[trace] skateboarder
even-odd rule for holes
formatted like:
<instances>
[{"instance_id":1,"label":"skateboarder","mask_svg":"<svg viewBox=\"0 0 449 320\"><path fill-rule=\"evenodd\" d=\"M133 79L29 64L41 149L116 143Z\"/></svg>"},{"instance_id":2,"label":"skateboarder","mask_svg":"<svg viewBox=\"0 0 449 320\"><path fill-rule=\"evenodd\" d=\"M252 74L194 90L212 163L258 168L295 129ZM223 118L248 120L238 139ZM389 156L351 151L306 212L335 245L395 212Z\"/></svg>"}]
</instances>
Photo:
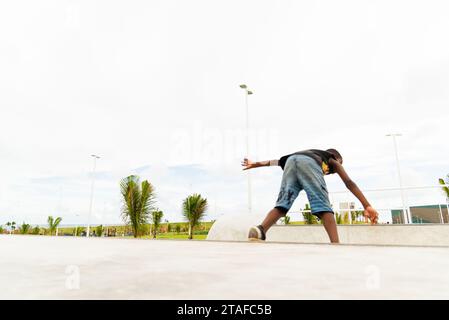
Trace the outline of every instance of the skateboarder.
<instances>
[{"instance_id":1,"label":"skateboarder","mask_svg":"<svg viewBox=\"0 0 449 320\"><path fill-rule=\"evenodd\" d=\"M372 224L376 224L378 219L378 213L370 204L356 184L349 177L342 165L343 159L339 152L334 149L322 150L310 149L283 156L278 160L273 160L256 162L252 162L245 158L242 163L245 170L266 166L279 166L284 170L279 195L275 206L267 215L263 222L257 226L251 227L248 237L251 240L265 240L267 231L280 218L286 215L301 190L305 190L311 207L311 213L319 218L323 223L331 243L339 243L337 228L328 196L324 175L337 173L350 191L355 195L364 207L364 216L370 219Z\"/></svg>"}]
</instances>

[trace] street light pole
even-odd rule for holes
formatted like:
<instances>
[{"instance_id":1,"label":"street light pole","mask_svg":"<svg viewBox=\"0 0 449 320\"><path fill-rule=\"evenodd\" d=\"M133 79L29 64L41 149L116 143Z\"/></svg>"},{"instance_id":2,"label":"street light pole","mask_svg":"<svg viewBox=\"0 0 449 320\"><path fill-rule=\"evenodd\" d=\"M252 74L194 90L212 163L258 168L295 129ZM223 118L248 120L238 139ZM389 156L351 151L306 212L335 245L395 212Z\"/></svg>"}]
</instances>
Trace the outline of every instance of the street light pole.
<instances>
[{"instance_id":1,"label":"street light pole","mask_svg":"<svg viewBox=\"0 0 449 320\"><path fill-rule=\"evenodd\" d=\"M86 237L89 237L90 231L90 223L92 210L93 202L94 187L95 179L96 164L96 160L100 158L99 156L92 154L91 156L93 159L93 166L91 188L90 202L88 219L86 235Z\"/></svg>"},{"instance_id":2,"label":"street light pole","mask_svg":"<svg viewBox=\"0 0 449 320\"><path fill-rule=\"evenodd\" d=\"M248 96L253 94L254 93L250 90L248 88L245 84L241 84L240 87L241 88L245 91L245 95L246 117L246 158L250 159L249 158L249 111ZM247 177L248 199L248 211L251 215L252 211L252 207L251 180L251 175L250 171L247 171Z\"/></svg>"},{"instance_id":3,"label":"street light pole","mask_svg":"<svg viewBox=\"0 0 449 320\"><path fill-rule=\"evenodd\" d=\"M401 172L400 167L399 160L396 137L401 136L403 136L400 134L387 134L386 136L392 137L393 139L394 147L396 162L397 169L399 182L401 197L404 216L406 217L408 225L409 224L413 223L411 215L409 208L408 210L405 203L405 198L403 188Z\"/></svg>"}]
</instances>

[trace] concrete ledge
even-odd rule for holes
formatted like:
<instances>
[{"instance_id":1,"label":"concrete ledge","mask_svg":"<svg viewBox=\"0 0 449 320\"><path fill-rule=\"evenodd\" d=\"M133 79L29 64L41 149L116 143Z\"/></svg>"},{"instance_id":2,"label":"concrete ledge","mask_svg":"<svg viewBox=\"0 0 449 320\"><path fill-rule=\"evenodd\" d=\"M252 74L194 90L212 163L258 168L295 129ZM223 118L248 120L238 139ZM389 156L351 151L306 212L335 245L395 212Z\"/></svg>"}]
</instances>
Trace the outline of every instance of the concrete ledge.
<instances>
[{"instance_id":1,"label":"concrete ledge","mask_svg":"<svg viewBox=\"0 0 449 320\"><path fill-rule=\"evenodd\" d=\"M341 244L382 245L421 246L449 246L449 224L416 224L414 225L339 225L338 230ZM272 242L315 243L330 243L323 225L278 225L272 227L267 234L267 241ZM258 224L262 221L263 216L252 215L250 216L225 216L217 220L212 227L206 240L238 241L247 241L248 228L253 225Z\"/></svg>"},{"instance_id":2,"label":"concrete ledge","mask_svg":"<svg viewBox=\"0 0 449 320\"><path fill-rule=\"evenodd\" d=\"M348 244L381 245L430 246L449 246L449 225L433 224L424 225L377 225L373 226L367 225L342 225L338 226L338 230L341 243ZM295 226L275 226L270 230L268 235L269 241L307 243L328 243L329 241L326 233L322 225L313 225Z\"/></svg>"}]
</instances>

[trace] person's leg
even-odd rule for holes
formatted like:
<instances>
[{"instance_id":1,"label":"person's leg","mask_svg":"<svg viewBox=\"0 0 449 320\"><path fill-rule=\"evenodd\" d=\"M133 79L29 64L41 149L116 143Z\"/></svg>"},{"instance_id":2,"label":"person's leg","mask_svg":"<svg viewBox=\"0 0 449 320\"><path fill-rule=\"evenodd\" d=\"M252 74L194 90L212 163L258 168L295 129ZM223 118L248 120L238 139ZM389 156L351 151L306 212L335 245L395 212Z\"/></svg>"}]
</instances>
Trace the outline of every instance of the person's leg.
<instances>
[{"instance_id":1,"label":"person's leg","mask_svg":"<svg viewBox=\"0 0 449 320\"><path fill-rule=\"evenodd\" d=\"M304 159L303 169L298 174L298 178L303 186L311 207L311 213L319 217L322 221L331 243L339 243L339 240L336 222L333 213L332 207L330 203L327 188L321 167L312 159Z\"/></svg>"},{"instance_id":2,"label":"person's leg","mask_svg":"<svg viewBox=\"0 0 449 320\"><path fill-rule=\"evenodd\" d=\"M266 233L271 227L274 224L282 217L286 215L300 191L301 187L297 178L296 165L293 155L287 161L285 165L280 190L275 207L271 210L269 212L261 224L257 226L251 227L248 236L249 239L265 240Z\"/></svg>"},{"instance_id":3,"label":"person's leg","mask_svg":"<svg viewBox=\"0 0 449 320\"><path fill-rule=\"evenodd\" d=\"M270 210L263 222L261 224L265 233L269 230L269 228L277 222L280 218L285 217L285 213L281 210L277 208L272 208L274 209Z\"/></svg>"},{"instance_id":4,"label":"person's leg","mask_svg":"<svg viewBox=\"0 0 449 320\"><path fill-rule=\"evenodd\" d=\"M323 223L325 229L328 235L331 242L332 243L339 243L339 238L337 229L337 225L334 216L335 215L331 212L322 212L324 213L319 213L317 214L320 219Z\"/></svg>"},{"instance_id":5,"label":"person's leg","mask_svg":"<svg viewBox=\"0 0 449 320\"><path fill-rule=\"evenodd\" d=\"M264 229L265 233L274 224L281 218L285 216L290 209L293 203L301 190L301 186L299 183L297 176L297 169L298 171L296 160L294 156L291 156L287 161L285 165L280 189L278 197L276 203L275 207L269 212L264 220L261 225Z\"/></svg>"}]
</instances>

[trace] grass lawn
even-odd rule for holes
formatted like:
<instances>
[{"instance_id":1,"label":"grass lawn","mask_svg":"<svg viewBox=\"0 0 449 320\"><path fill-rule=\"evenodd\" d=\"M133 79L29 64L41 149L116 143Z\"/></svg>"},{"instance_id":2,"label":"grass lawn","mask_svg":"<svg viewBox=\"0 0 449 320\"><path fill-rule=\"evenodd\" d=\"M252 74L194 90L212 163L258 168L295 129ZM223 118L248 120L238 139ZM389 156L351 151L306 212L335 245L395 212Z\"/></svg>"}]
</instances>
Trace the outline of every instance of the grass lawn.
<instances>
[{"instance_id":1,"label":"grass lawn","mask_svg":"<svg viewBox=\"0 0 449 320\"><path fill-rule=\"evenodd\" d=\"M164 231L159 233L157 238L162 239L188 239L187 228L187 224L184 222L175 222L173 223L169 223L171 228L171 232L165 232L167 227L167 223L161 223L160 227ZM210 221L202 222L194 229L194 239L201 240L206 239L208 232L212 226L214 222ZM123 234L125 234L125 237L130 237L127 234L131 233L131 228L129 226L121 225L115 226L105 226L103 231L110 230L116 230L116 236L119 237ZM74 234L75 227L60 227L59 230L59 234L62 235L66 234L70 235ZM149 234L150 230L150 225L146 224L145 226L146 230L145 234L148 235L141 237L145 239L152 238ZM178 233L174 231L176 227L181 227L181 232ZM96 226L91 226L91 232L96 231ZM81 230L86 231L85 226Z\"/></svg>"},{"instance_id":2,"label":"grass lawn","mask_svg":"<svg viewBox=\"0 0 449 320\"><path fill-rule=\"evenodd\" d=\"M157 239L175 239L188 240L188 234L186 233L178 233L180 234L172 233L162 233L157 235ZM194 240L205 240L207 236L206 234L194 234L193 237ZM146 236L142 238L149 238L151 239L153 237L147 236Z\"/></svg>"},{"instance_id":3,"label":"grass lawn","mask_svg":"<svg viewBox=\"0 0 449 320\"><path fill-rule=\"evenodd\" d=\"M158 234L156 239L169 239L184 240L188 240L188 233L178 233L180 234L174 233L162 233ZM207 238L207 234L194 234L193 236L193 240L204 240ZM150 235L146 235L139 238L140 239L152 239L154 238ZM133 238L133 236L126 236L124 237L120 237L123 238Z\"/></svg>"}]
</instances>

